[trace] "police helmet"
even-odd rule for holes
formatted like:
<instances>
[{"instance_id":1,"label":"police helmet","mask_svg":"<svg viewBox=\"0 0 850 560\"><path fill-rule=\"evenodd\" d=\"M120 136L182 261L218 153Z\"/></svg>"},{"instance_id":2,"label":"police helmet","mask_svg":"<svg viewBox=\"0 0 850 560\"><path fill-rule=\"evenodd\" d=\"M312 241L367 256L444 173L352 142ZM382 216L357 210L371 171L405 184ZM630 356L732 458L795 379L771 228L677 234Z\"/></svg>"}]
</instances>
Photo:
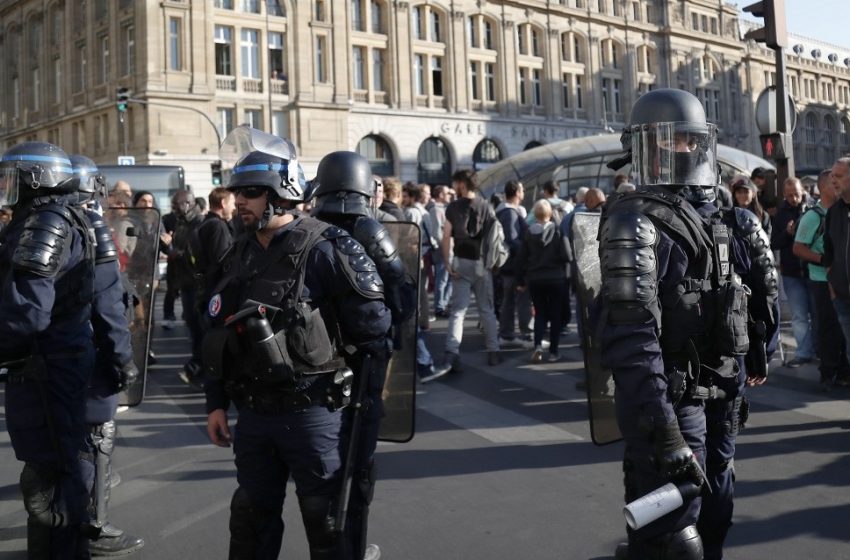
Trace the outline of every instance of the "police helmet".
<instances>
[{"instance_id":1,"label":"police helmet","mask_svg":"<svg viewBox=\"0 0 850 560\"><path fill-rule=\"evenodd\" d=\"M73 154L69 158L71 161L74 175L80 179L79 184L80 202L84 203L87 202L97 200L102 203L106 199L107 189L104 176L100 173L96 164L89 158L83 155Z\"/></svg>"},{"instance_id":2,"label":"police helmet","mask_svg":"<svg viewBox=\"0 0 850 560\"><path fill-rule=\"evenodd\" d=\"M74 177L72 164L67 154L60 147L44 142L26 142L12 147L0 157L0 195L5 195L6 204L13 206L22 201L42 196L75 192L78 184Z\"/></svg>"},{"instance_id":3,"label":"police helmet","mask_svg":"<svg viewBox=\"0 0 850 560\"><path fill-rule=\"evenodd\" d=\"M316 177L313 181L313 195L316 199L316 209L318 213L327 213L365 215L369 215L369 200L374 194L375 186L370 165L366 158L357 153L349 151L336 151L327 155L320 161Z\"/></svg>"},{"instance_id":4,"label":"police helmet","mask_svg":"<svg viewBox=\"0 0 850 560\"><path fill-rule=\"evenodd\" d=\"M271 194L270 200L279 199L303 203L306 189L306 182L303 171L295 159L288 160L256 149L238 160L234 168L227 189L234 192L251 187L266 187Z\"/></svg>"},{"instance_id":5,"label":"police helmet","mask_svg":"<svg viewBox=\"0 0 850 560\"><path fill-rule=\"evenodd\" d=\"M637 187L659 185L679 187L713 187L719 184L719 176L716 158L717 133L715 125L707 122L703 105L694 95L680 89L659 89L645 93L635 102L621 140L624 149L631 152L632 178Z\"/></svg>"}]
</instances>

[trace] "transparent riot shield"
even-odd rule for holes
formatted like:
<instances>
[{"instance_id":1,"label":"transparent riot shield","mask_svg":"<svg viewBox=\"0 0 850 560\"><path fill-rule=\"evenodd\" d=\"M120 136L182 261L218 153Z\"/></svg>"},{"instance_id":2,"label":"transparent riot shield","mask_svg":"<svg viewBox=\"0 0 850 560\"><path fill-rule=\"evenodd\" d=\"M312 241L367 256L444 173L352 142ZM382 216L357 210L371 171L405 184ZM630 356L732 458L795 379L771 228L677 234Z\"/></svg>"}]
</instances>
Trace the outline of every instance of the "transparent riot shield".
<instances>
[{"instance_id":1,"label":"transparent riot shield","mask_svg":"<svg viewBox=\"0 0 850 560\"><path fill-rule=\"evenodd\" d=\"M383 395L385 415L382 421L379 436L380 441L406 442L413 438L415 430L415 399L417 360L417 337L419 292L421 281L420 230L416 224L407 222L384 222L385 226L396 244L405 267L408 281L412 289L406 298L416 310L405 322L393 328L393 343L394 349L388 365Z\"/></svg>"},{"instance_id":2,"label":"transparent riot shield","mask_svg":"<svg viewBox=\"0 0 850 560\"><path fill-rule=\"evenodd\" d=\"M581 323L579 327L584 358L590 422L592 440L599 446L617 441L622 438L617 421L614 399L614 383L611 371L603 369L601 365L601 348L595 312L598 308L596 304L601 290L601 274L599 256L599 244L597 239L601 213L575 213L571 226L571 231L575 258L578 311Z\"/></svg>"},{"instance_id":3,"label":"transparent riot shield","mask_svg":"<svg viewBox=\"0 0 850 560\"><path fill-rule=\"evenodd\" d=\"M124 283L129 295L127 312L135 363L140 371L138 381L125 389L120 395L120 404L130 406L137 406L143 400L149 352L153 310L153 300L159 248L160 215L158 209L146 208L111 208L104 211L104 219L112 231L119 255L119 262Z\"/></svg>"}]
</instances>

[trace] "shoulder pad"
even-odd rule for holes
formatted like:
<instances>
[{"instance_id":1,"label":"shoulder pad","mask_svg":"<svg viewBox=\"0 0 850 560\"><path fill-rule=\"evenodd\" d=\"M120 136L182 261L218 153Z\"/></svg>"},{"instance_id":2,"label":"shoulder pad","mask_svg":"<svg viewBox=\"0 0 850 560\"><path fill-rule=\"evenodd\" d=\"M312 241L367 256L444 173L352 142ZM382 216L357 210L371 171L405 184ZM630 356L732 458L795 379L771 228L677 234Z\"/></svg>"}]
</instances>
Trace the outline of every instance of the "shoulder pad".
<instances>
[{"instance_id":1,"label":"shoulder pad","mask_svg":"<svg viewBox=\"0 0 850 560\"><path fill-rule=\"evenodd\" d=\"M343 237L349 236L348 232L341 228L334 225L332 225L323 231L322 235L327 239L331 240Z\"/></svg>"},{"instance_id":2,"label":"shoulder pad","mask_svg":"<svg viewBox=\"0 0 850 560\"><path fill-rule=\"evenodd\" d=\"M54 275L59 269L61 257L72 231L72 215L68 209L56 204L50 204L36 209L26 220L17 246L12 257L12 264L15 269L31 272L40 276L49 277Z\"/></svg>"},{"instance_id":3,"label":"shoulder pad","mask_svg":"<svg viewBox=\"0 0 850 560\"><path fill-rule=\"evenodd\" d=\"M118 260L118 250L116 246L110 229L101 217L96 213L87 211L86 215L89 220L94 231L94 235L96 244L95 255L95 263L100 264Z\"/></svg>"},{"instance_id":4,"label":"shoulder pad","mask_svg":"<svg viewBox=\"0 0 850 560\"><path fill-rule=\"evenodd\" d=\"M736 225L744 235L749 235L758 231L762 228L757 216L749 210L744 208L736 207L734 209Z\"/></svg>"},{"instance_id":5,"label":"shoulder pad","mask_svg":"<svg viewBox=\"0 0 850 560\"><path fill-rule=\"evenodd\" d=\"M646 215L631 211L610 213L603 227L602 236L608 243L615 242L633 246L646 246L654 243L657 237L657 231L652 221Z\"/></svg>"},{"instance_id":6,"label":"shoulder pad","mask_svg":"<svg viewBox=\"0 0 850 560\"><path fill-rule=\"evenodd\" d=\"M383 298L383 282L377 271L374 261L367 255L362 245L351 237L346 234L333 241L339 263L354 290L361 295L369 299L378 299Z\"/></svg>"},{"instance_id":7,"label":"shoulder pad","mask_svg":"<svg viewBox=\"0 0 850 560\"><path fill-rule=\"evenodd\" d=\"M374 218L362 217L355 221L353 234L355 239L364 246L366 252L375 263L381 276L389 283L398 282L404 275L404 265L400 258L398 248L386 227Z\"/></svg>"}]
</instances>

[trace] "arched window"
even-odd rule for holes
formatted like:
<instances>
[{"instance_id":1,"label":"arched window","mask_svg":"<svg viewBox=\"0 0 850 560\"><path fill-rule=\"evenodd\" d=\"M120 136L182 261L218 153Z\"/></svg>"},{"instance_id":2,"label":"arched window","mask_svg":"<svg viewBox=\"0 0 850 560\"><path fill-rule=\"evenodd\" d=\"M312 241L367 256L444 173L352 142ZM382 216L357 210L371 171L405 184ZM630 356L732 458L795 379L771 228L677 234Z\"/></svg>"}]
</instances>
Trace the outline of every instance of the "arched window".
<instances>
[{"instance_id":1,"label":"arched window","mask_svg":"<svg viewBox=\"0 0 850 560\"><path fill-rule=\"evenodd\" d=\"M817 165L818 157L817 135L818 123L818 118L814 112L809 112L805 118L805 143L806 145L805 158L807 165L812 166Z\"/></svg>"},{"instance_id":2,"label":"arched window","mask_svg":"<svg viewBox=\"0 0 850 560\"><path fill-rule=\"evenodd\" d=\"M529 150L543 145L544 144L536 140L533 140L529 142L524 146L523 151Z\"/></svg>"},{"instance_id":3,"label":"arched window","mask_svg":"<svg viewBox=\"0 0 850 560\"><path fill-rule=\"evenodd\" d=\"M616 69L620 68L622 61L622 51L620 45L612 39L607 39L600 42L602 66L605 68L611 68Z\"/></svg>"},{"instance_id":4,"label":"arched window","mask_svg":"<svg viewBox=\"0 0 850 560\"><path fill-rule=\"evenodd\" d=\"M395 164L392 150L388 143L381 137L377 135L369 135L360 140L355 151L361 155L368 159L373 175L384 176L390 176L395 175Z\"/></svg>"},{"instance_id":5,"label":"arched window","mask_svg":"<svg viewBox=\"0 0 850 560\"><path fill-rule=\"evenodd\" d=\"M840 121L840 129L839 129L841 149L842 153L846 153L850 152L850 121L847 117L843 117Z\"/></svg>"},{"instance_id":6,"label":"arched window","mask_svg":"<svg viewBox=\"0 0 850 560\"><path fill-rule=\"evenodd\" d=\"M420 145L417 160L418 164L417 169L417 181L420 183L427 183L432 185L443 184L448 185L451 181L451 159L448 147L442 139L432 137L427 139Z\"/></svg>"},{"instance_id":7,"label":"arched window","mask_svg":"<svg viewBox=\"0 0 850 560\"><path fill-rule=\"evenodd\" d=\"M824 167L829 166L834 162L835 158L836 132L836 126L834 118L828 114L824 119L824 124L822 148L822 164Z\"/></svg>"},{"instance_id":8,"label":"arched window","mask_svg":"<svg viewBox=\"0 0 850 560\"><path fill-rule=\"evenodd\" d=\"M503 154L497 143L490 139L486 138L478 143L475 148L473 154L473 164L475 170L483 169L503 159Z\"/></svg>"}]
</instances>

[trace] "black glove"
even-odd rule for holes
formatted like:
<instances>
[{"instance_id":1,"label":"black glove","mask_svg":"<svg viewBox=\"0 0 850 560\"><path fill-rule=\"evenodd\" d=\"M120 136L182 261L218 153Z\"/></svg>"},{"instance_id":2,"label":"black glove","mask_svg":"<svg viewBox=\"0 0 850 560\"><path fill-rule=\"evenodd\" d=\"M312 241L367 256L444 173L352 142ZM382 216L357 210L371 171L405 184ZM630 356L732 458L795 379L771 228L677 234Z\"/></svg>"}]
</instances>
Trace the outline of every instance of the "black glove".
<instances>
[{"instance_id":1,"label":"black glove","mask_svg":"<svg viewBox=\"0 0 850 560\"><path fill-rule=\"evenodd\" d=\"M652 434L652 441L655 451L654 455L655 465L665 478L674 481L681 481L686 480L694 482L699 487L703 481L701 470L693 453L684 440L677 422L674 422L668 424L654 427Z\"/></svg>"},{"instance_id":2,"label":"black glove","mask_svg":"<svg viewBox=\"0 0 850 560\"><path fill-rule=\"evenodd\" d=\"M137 367L133 361L129 361L121 367L118 373L118 391L122 390L133 384L138 380L140 373Z\"/></svg>"}]
</instances>

